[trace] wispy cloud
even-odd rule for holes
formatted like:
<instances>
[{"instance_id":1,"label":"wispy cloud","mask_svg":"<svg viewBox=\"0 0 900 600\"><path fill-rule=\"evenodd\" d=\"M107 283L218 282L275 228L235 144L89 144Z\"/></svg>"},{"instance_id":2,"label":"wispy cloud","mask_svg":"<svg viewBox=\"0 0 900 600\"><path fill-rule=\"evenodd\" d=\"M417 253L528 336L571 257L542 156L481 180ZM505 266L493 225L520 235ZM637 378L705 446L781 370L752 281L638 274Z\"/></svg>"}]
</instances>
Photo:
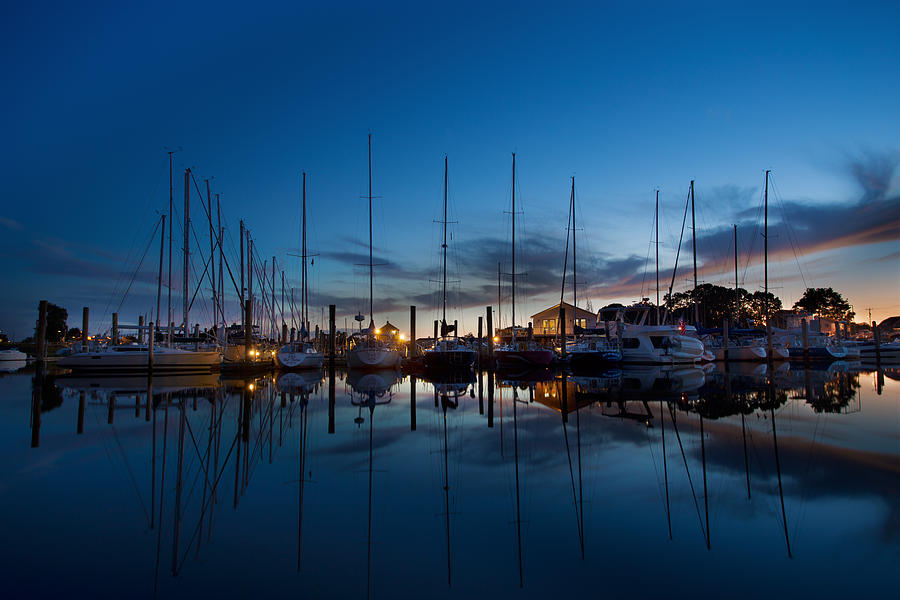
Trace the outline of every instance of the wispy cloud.
<instances>
[{"instance_id":1,"label":"wispy cloud","mask_svg":"<svg viewBox=\"0 0 900 600\"><path fill-rule=\"evenodd\" d=\"M10 230L17 231L23 228L22 224L15 220L7 217L0 216L0 225Z\"/></svg>"}]
</instances>

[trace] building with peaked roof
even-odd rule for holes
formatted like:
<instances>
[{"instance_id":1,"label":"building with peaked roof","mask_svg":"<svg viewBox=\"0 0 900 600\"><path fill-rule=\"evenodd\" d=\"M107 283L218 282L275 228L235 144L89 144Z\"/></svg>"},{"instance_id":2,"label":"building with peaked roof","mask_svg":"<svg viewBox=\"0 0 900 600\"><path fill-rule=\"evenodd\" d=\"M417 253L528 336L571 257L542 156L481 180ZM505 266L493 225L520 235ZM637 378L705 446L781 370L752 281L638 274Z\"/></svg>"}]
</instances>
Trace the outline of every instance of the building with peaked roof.
<instances>
[{"instance_id":1,"label":"building with peaked roof","mask_svg":"<svg viewBox=\"0 0 900 600\"><path fill-rule=\"evenodd\" d=\"M565 309L565 330L567 334L573 334L576 326L584 329L597 328L597 315L592 312L576 307L563 301L562 305ZM536 335L557 335L558 327L560 304L556 304L531 316L531 321L533 325L533 330Z\"/></svg>"}]
</instances>

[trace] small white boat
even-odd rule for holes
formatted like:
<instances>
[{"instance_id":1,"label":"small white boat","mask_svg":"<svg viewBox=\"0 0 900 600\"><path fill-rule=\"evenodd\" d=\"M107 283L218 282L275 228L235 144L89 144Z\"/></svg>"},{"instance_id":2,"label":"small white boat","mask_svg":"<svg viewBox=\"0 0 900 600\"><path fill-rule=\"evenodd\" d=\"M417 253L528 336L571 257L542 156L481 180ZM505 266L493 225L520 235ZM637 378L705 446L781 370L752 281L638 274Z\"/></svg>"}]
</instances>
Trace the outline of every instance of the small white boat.
<instances>
[{"instance_id":1,"label":"small white boat","mask_svg":"<svg viewBox=\"0 0 900 600\"><path fill-rule=\"evenodd\" d=\"M352 368L370 370L396 368L400 366L401 356L399 351L378 340L372 336L368 336L355 344L348 353L348 366Z\"/></svg>"},{"instance_id":2,"label":"small white boat","mask_svg":"<svg viewBox=\"0 0 900 600\"><path fill-rule=\"evenodd\" d=\"M673 325L640 325L622 324L620 333L622 353L622 361L628 363L661 364L692 363L702 358L704 351L704 344L694 334L695 328L691 326L680 327Z\"/></svg>"},{"instance_id":3,"label":"small white boat","mask_svg":"<svg viewBox=\"0 0 900 600\"><path fill-rule=\"evenodd\" d=\"M0 351L0 361L25 361L27 357L26 353L20 351L17 349L14 348Z\"/></svg>"},{"instance_id":4,"label":"small white boat","mask_svg":"<svg viewBox=\"0 0 900 600\"><path fill-rule=\"evenodd\" d=\"M309 342L294 342L282 346L277 352L277 361L280 366L287 369L318 369L322 367L324 360L324 354L320 352Z\"/></svg>"},{"instance_id":5,"label":"small white boat","mask_svg":"<svg viewBox=\"0 0 900 600\"><path fill-rule=\"evenodd\" d=\"M57 363L58 367L81 371L147 371L149 367L149 349L147 345L135 344L109 347L100 350L74 353L60 359ZM153 355L153 371L207 371L220 367L223 355L216 351L192 351L175 348L155 347Z\"/></svg>"}]
</instances>

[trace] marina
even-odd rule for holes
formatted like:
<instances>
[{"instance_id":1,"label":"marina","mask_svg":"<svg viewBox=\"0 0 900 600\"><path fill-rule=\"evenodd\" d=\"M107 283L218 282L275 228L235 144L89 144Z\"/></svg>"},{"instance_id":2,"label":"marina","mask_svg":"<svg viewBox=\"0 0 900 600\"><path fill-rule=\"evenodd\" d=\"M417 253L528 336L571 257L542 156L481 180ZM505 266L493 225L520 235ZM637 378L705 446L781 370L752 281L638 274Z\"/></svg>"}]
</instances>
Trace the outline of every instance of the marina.
<instances>
[{"instance_id":1,"label":"marina","mask_svg":"<svg viewBox=\"0 0 900 600\"><path fill-rule=\"evenodd\" d=\"M541 3L200 3L11 3L4 15L2 193L0 208L0 468L0 599L394 598L425 599L850 599L895 597L900 550L900 77L899 3Z\"/></svg>"}]
</instances>

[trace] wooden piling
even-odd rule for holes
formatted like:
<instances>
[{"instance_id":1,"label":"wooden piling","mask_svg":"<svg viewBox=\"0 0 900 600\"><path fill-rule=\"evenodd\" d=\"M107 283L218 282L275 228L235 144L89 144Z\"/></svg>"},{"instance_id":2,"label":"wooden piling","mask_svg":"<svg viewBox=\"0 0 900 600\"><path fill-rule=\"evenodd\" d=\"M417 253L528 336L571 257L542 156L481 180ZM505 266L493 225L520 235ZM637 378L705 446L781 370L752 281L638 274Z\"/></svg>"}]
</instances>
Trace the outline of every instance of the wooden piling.
<instances>
[{"instance_id":1,"label":"wooden piling","mask_svg":"<svg viewBox=\"0 0 900 600\"><path fill-rule=\"evenodd\" d=\"M801 334L802 338L803 358L805 362L809 361L808 329L808 323L805 318L801 320Z\"/></svg>"},{"instance_id":2,"label":"wooden piling","mask_svg":"<svg viewBox=\"0 0 900 600\"><path fill-rule=\"evenodd\" d=\"M488 345L488 360L489 366L493 366L494 341L493 340L494 333L492 315L492 307L487 305L486 310L487 327ZM492 387L488 389L492 389Z\"/></svg>"},{"instance_id":3,"label":"wooden piling","mask_svg":"<svg viewBox=\"0 0 900 600\"><path fill-rule=\"evenodd\" d=\"M244 357L245 361L249 362L251 357L250 353L251 349L252 331L252 295L249 294L245 302L245 308L246 306L244 321Z\"/></svg>"},{"instance_id":4,"label":"wooden piling","mask_svg":"<svg viewBox=\"0 0 900 600\"><path fill-rule=\"evenodd\" d=\"M478 336L477 340L478 340L477 348L478 348L476 356L476 365L480 370L481 364L482 353L483 343L483 316L478 316Z\"/></svg>"},{"instance_id":5,"label":"wooden piling","mask_svg":"<svg viewBox=\"0 0 900 600\"><path fill-rule=\"evenodd\" d=\"M414 375L410 377L410 430L415 431L417 426L416 419L416 378Z\"/></svg>"},{"instance_id":6,"label":"wooden piling","mask_svg":"<svg viewBox=\"0 0 900 600\"><path fill-rule=\"evenodd\" d=\"M89 315L89 307L83 307L82 332L82 351L85 352L88 350L88 337Z\"/></svg>"},{"instance_id":7,"label":"wooden piling","mask_svg":"<svg viewBox=\"0 0 900 600\"><path fill-rule=\"evenodd\" d=\"M148 372L152 374L154 367L154 355L155 335L154 324L152 321L149 323L148 336Z\"/></svg>"},{"instance_id":8,"label":"wooden piling","mask_svg":"<svg viewBox=\"0 0 900 600\"><path fill-rule=\"evenodd\" d=\"M407 355L413 358L417 356L418 350L416 340L416 306L412 305L410 307L410 338L408 344L409 350Z\"/></svg>"},{"instance_id":9,"label":"wooden piling","mask_svg":"<svg viewBox=\"0 0 900 600\"><path fill-rule=\"evenodd\" d=\"M119 345L118 326L118 313L114 312L112 315L111 340L111 346L115 346Z\"/></svg>"},{"instance_id":10,"label":"wooden piling","mask_svg":"<svg viewBox=\"0 0 900 600\"><path fill-rule=\"evenodd\" d=\"M78 412L77 419L77 434L83 434L84 430L84 422L86 399L86 391L80 391L79 394Z\"/></svg>"},{"instance_id":11,"label":"wooden piling","mask_svg":"<svg viewBox=\"0 0 900 600\"><path fill-rule=\"evenodd\" d=\"M878 329L876 321L872 321L873 338L875 349L875 353L877 370L881 371L880 370L881 357L880 352L880 330Z\"/></svg>"},{"instance_id":12,"label":"wooden piling","mask_svg":"<svg viewBox=\"0 0 900 600\"><path fill-rule=\"evenodd\" d=\"M454 320L454 338L458 338L458 320Z\"/></svg>"},{"instance_id":13,"label":"wooden piling","mask_svg":"<svg viewBox=\"0 0 900 600\"><path fill-rule=\"evenodd\" d=\"M48 302L42 299L39 303L39 314L37 332L37 360L42 363L46 356L46 342L47 314Z\"/></svg>"},{"instance_id":14,"label":"wooden piling","mask_svg":"<svg viewBox=\"0 0 900 600\"><path fill-rule=\"evenodd\" d=\"M729 333L728 322L727 318L723 320L722 329L723 327L723 337L724 359L727 362L729 359Z\"/></svg>"},{"instance_id":15,"label":"wooden piling","mask_svg":"<svg viewBox=\"0 0 900 600\"><path fill-rule=\"evenodd\" d=\"M283 345L287 343L288 329L286 322L282 322L281 339L281 344Z\"/></svg>"},{"instance_id":16,"label":"wooden piling","mask_svg":"<svg viewBox=\"0 0 900 600\"><path fill-rule=\"evenodd\" d=\"M139 314L138 321L138 334L137 338L138 344L142 344L144 335L144 316Z\"/></svg>"},{"instance_id":17,"label":"wooden piling","mask_svg":"<svg viewBox=\"0 0 900 600\"><path fill-rule=\"evenodd\" d=\"M566 312L565 307L561 305L560 307L559 320L559 330L561 345L561 356L564 361L567 357L566 340Z\"/></svg>"},{"instance_id":18,"label":"wooden piling","mask_svg":"<svg viewBox=\"0 0 900 600\"><path fill-rule=\"evenodd\" d=\"M334 362L333 359L330 363L328 371L329 372L328 379L328 434L335 434L335 396L336 388Z\"/></svg>"},{"instance_id":19,"label":"wooden piling","mask_svg":"<svg viewBox=\"0 0 900 600\"><path fill-rule=\"evenodd\" d=\"M434 320L433 325L433 334L435 342L436 343L438 339L438 320Z\"/></svg>"},{"instance_id":20,"label":"wooden piling","mask_svg":"<svg viewBox=\"0 0 900 600\"><path fill-rule=\"evenodd\" d=\"M333 367L336 355L336 305L332 304L329 307L329 355L331 364Z\"/></svg>"}]
</instances>

